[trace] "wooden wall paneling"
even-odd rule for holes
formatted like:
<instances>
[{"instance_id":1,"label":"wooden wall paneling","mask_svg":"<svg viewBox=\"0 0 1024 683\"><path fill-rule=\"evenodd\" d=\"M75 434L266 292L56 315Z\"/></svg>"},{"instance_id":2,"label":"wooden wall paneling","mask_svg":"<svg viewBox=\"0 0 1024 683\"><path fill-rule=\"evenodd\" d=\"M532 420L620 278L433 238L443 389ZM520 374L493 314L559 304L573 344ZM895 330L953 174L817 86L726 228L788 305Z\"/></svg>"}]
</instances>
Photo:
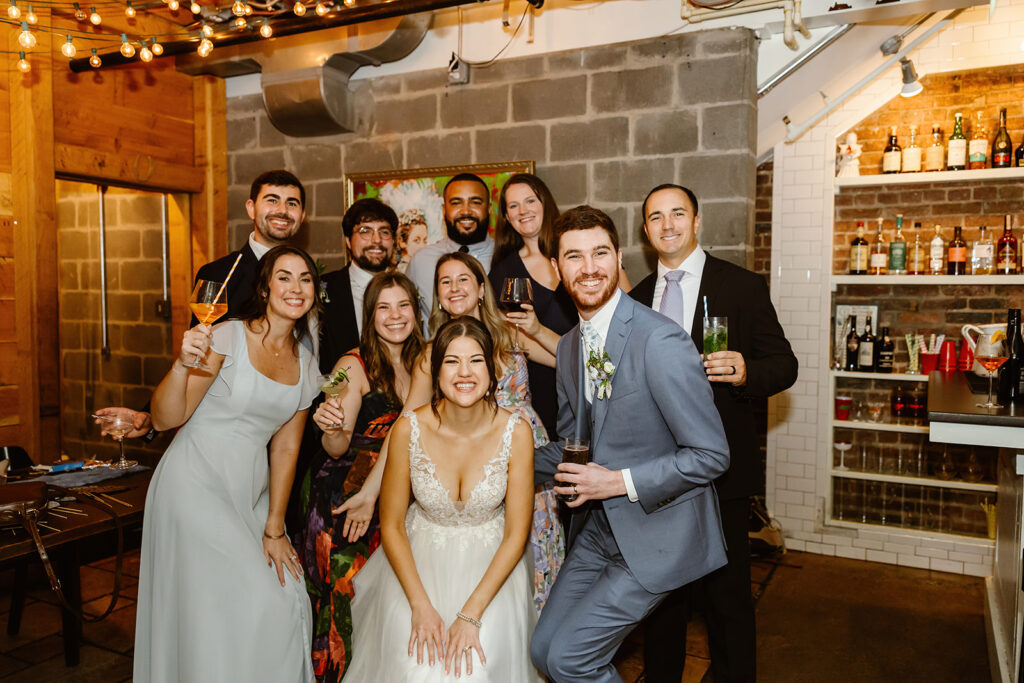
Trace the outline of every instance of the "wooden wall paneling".
<instances>
[{"instance_id":1,"label":"wooden wall paneling","mask_svg":"<svg viewBox=\"0 0 1024 683\"><path fill-rule=\"evenodd\" d=\"M129 145L121 152L108 152L84 146L61 143L55 145L55 170L62 176L92 181L107 180L114 184L138 187L154 190L197 192L202 189L204 182L203 172L190 164L170 163L138 150L138 146ZM187 133L191 136L191 124Z\"/></svg>"},{"instance_id":2,"label":"wooden wall paneling","mask_svg":"<svg viewBox=\"0 0 1024 683\"><path fill-rule=\"evenodd\" d=\"M10 97L10 87L8 71L15 64L17 57L15 52L15 56L5 55L0 60L0 173L10 173L11 167L11 144L9 119Z\"/></svg>"},{"instance_id":3,"label":"wooden wall paneling","mask_svg":"<svg viewBox=\"0 0 1024 683\"><path fill-rule=\"evenodd\" d=\"M51 34L38 32L37 46L30 55L31 71L25 75L8 65L8 81L10 89L11 167L14 207L14 259L17 275L15 289L15 317L20 372L18 398L21 443L37 462L48 462L59 455L60 432L59 407L60 398L58 328L56 202L53 131L53 67ZM17 59L17 31L9 31L8 49L14 51L9 60ZM49 11L41 7L36 10L42 25L49 25Z\"/></svg>"}]
</instances>

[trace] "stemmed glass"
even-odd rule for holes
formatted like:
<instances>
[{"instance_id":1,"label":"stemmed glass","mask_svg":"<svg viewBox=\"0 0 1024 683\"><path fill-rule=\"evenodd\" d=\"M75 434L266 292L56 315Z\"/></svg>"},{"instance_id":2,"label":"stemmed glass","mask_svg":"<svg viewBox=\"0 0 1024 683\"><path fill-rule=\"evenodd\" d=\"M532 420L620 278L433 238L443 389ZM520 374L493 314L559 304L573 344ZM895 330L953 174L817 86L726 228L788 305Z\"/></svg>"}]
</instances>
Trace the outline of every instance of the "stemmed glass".
<instances>
[{"instance_id":1,"label":"stemmed glass","mask_svg":"<svg viewBox=\"0 0 1024 683\"><path fill-rule=\"evenodd\" d=\"M210 325L227 313L228 308L226 288L225 283L199 279L196 284L190 298L189 306L192 312L201 324ZM182 363L187 367L206 369L211 369L202 362L202 358L197 356L194 361Z\"/></svg>"},{"instance_id":2,"label":"stemmed glass","mask_svg":"<svg viewBox=\"0 0 1024 683\"><path fill-rule=\"evenodd\" d=\"M512 278L504 278L499 300L502 309L509 313L523 312L522 304L533 304L532 284L529 278L520 277ZM519 324L515 323L516 334L513 352L521 354L522 350L518 342Z\"/></svg>"},{"instance_id":3,"label":"stemmed glass","mask_svg":"<svg viewBox=\"0 0 1024 683\"><path fill-rule=\"evenodd\" d=\"M321 391L325 394L327 400L334 399L339 396L348 388L349 382L349 378L342 368L335 373L318 376ZM345 422L340 423L333 423L327 428L333 430L345 428ZM337 401L333 404L337 407Z\"/></svg>"},{"instance_id":4,"label":"stemmed glass","mask_svg":"<svg viewBox=\"0 0 1024 683\"><path fill-rule=\"evenodd\" d=\"M992 382L997 370L1009 359L1003 341L1004 335L997 333L990 335L980 335L975 348L975 360L983 366L987 372L989 377L988 397L986 403L977 403L977 407L992 408L1001 408L1000 404L994 402L992 395Z\"/></svg>"},{"instance_id":5,"label":"stemmed glass","mask_svg":"<svg viewBox=\"0 0 1024 683\"><path fill-rule=\"evenodd\" d=\"M110 465L110 468L116 470L127 470L132 468L137 465L136 461L127 460L125 456L124 443L124 436L135 428L131 420L123 417L116 416L114 417L99 417L106 423L104 429L114 440L118 441L120 448L120 457L118 461Z\"/></svg>"},{"instance_id":6,"label":"stemmed glass","mask_svg":"<svg viewBox=\"0 0 1024 683\"><path fill-rule=\"evenodd\" d=\"M833 469L844 471L849 469L845 464L845 453L853 447L853 444L848 442L834 442L834 448L840 452L840 464Z\"/></svg>"}]
</instances>

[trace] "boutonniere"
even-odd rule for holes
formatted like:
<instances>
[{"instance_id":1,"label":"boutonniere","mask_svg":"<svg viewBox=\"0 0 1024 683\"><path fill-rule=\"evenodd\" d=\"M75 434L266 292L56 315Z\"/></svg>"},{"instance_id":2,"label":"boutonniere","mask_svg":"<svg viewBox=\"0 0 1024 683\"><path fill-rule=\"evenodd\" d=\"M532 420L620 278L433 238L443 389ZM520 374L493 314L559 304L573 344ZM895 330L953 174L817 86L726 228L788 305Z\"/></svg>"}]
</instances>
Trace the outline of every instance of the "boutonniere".
<instances>
[{"instance_id":1,"label":"boutonniere","mask_svg":"<svg viewBox=\"0 0 1024 683\"><path fill-rule=\"evenodd\" d=\"M322 304L327 304L331 303L329 295L327 291L327 283L321 279L320 284L320 290L318 294ZM318 259L314 262L319 276L322 278L327 266Z\"/></svg>"},{"instance_id":2,"label":"boutonniere","mask_svg":"<svg viewBox=\"0 0 1024 683\"><path fill-rule=\"evenodd\" d=\"M597 391L596 398L601 399L610 398L612 392L611 379L616 368L611 362L607 351L603 351L600 355L591 349L586 366L590 379L595 382Z\"/></svg>"}]
</instances>

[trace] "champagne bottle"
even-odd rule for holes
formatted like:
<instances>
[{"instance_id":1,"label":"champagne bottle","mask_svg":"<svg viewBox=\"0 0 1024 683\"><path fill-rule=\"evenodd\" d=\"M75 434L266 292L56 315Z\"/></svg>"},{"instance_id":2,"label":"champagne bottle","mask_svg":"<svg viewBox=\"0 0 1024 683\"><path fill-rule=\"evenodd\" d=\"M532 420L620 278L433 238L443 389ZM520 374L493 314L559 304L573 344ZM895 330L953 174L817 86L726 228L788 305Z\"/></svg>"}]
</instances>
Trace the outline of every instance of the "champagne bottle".
<instances>
[{"instance_id":1,"label":"champagne bottle","mask_svg":"<svg viewBox=\"0 0 1024 683\"><path fill-rule=\"evenodd\" d=\"M869 272L874 275L886 275L888 268L888 255L882 231L883 222L883 218L879 217L877 221L876 241L870 246L869 268Z\"/></svg>"},{"instance_id":2,"label":"champagne bottle","mask_svg":"<svg viewBox=\"0 0 1024 683\"><path fill-rule=\"evenodd\" d=\"M915 222L914 227L915 237L913 245L911 245L908 260L908 273L912 275L922 275L928 273L928 256L925 248L921 241L921 236L922 226L921 222Z\"/></svg>"},{"instance_id":3,"label":"champagne bottle","mask_svg":"<svg viewBox=\"0 0 1024 683\"><path fill-rule=\"evenodd\" d=\"M858 370L858 355L860 340L856 330L857 322L855 315L850 315L850 331L846 338L846 355L845 359L844 370L850 371L854 371Z\"/></svg>"},{"instance_id":4,"label":"champagne bottle","mask_svg":"<svg viewBox=\"0 0 1024 683\"><path fill-rule=\"evenodd\" d=\"M1012 141L1007 131L1006 126L1007 111L1006 108L1000 108L999 128L992 144L992 154L991 156L993 168L1003 168L1010 167L1013 159L1013 148Z\"/></svg>"},{"instance_id":5,"label":"champagne bottle","mask_svg":"<svg viewBox=\"0 0 1024 683\"><path fill-rule=\"evenodd\" d=\"M962 130L962 113L956 113L953 133L949 136L948 143L947 170L965 170L967 161L967 142Z\"/></svg>"},{"instance_id":6,"label":"champagne bottle","mask_svg":"<svg viewBox=\"0 0 1024 683\"><path fill-rule=\"evenodd\" d=\"M967 245L962 236L962 230L961 226L954 226L954 235L947 248L947 274L952 275L963 275L967 273Z\"/></svg>"},{"instance_id":7,"label":"champagne bottle","mask_svg":"<svg viewBox=\"0 0 1024 683\"><path fill-rule=\"evenodd\" d=\"M883 173L899 173L901 169L902 148L898 145L896 132L897 128L893 125L888 139L888 143L883 152L882 167Z\"/></svg>"},{"instance_id":8,"label":"champagne bottle","mask_svg":"<svg viewBox=\"0 0 1024 683\"><path fill-rule=\"evenodd\" d=\"M1008 358L1001 371L999 379L999 402L1005 406L1014 403L1024 403L1024 395L1022 395L1022 372L1024 372L1024 339L1021 335L1021 309L1009 309L1005 345Z\"/></svg>"},{"instance_id":9,"label":"champagne bottle","mask_svg":"<svg viewBox=\"0 0 1024 683\"><path fill-rule=\"evenodd\" d=\"M891 274L906 274L907 270L906 264L907 248L907 244L902 231L902 226L903 218L902 214L897 214L896 223L896 233L889 245L889 259L888 272Z\"/></svg>"},{"instance_id":10,"label":"champagne bottle","mask_svg":"<svg viewBox=\"0 0 1024 683\"><path fill-rule=\"evenodd\" d=\"M942 132L937 124L932 126L932 142L925 152L924 167L923 171L942 171L945 166L945 159L946 153L942 138ZM1024 147L1024 141L1021 146Z\"/></svg>"},{"instance_id":11,"label":"champagne bottle","mask_svg":"<svg viewBox=\"0 0 1024 683\"><path fill-rule=\"evenodd\" d=\"M989 145L987 136L987 132L982 115L981 111L976 112L975 121L973 126L971 139L968 145L968 160L970 169L983 169L987 167Z\"/></svg>"},{"instance_id":12,"label":"champagne bottle","mask_svg":"<svg viewBox=\"0 0 1024 683\"><path fill-rule=\"evenodd\" d=\"M872 333L872 319L870 315L867 317L864 334L860 336L858 351L858 370L864 372L875 372L875 338Z\"/></svg>"},{"instance_id":13,"label":"champagne bottle","mask_svg":"<svg viewBox=\"0 0 1024 683\"><path fill-rule=\"evenodd\" d=\"M884 326L881 329L881 341L878 345L876 371L884 373L892 373L893 369L894 351L895 345L889 335L889 328Z\"/></svg>"},{"instance_id":14,"label":"champagne bottle","mask_svg":"<svg viewBox=\"0 0 1024 683\"><path fill-rule=\"evenodd\" d=\"M865 229L863 221L858 221L857 226L857 234L851 243L850 260L850 274L867 274L869 262L869 245L864 236Z\"/></svg>"},{"instance_id":15,"label":"champagne bottle","mask_svg":"<svg viewBox=\"0 0 1024 683\"><path fill-rule=\"evenodd\" d=\"M988 234L986 226L980 226L979 237L972 246L971 255L971 273L975 275L983 275L992 274L994 269L994 246L991 238Z\"/></svg>"},{"instance_id":16,"label":"champagne bottle","mask_svg":"<svg viewBox=\"0 0 1024 683\"><path fill-rule=\"evenodd\" d=\"M1010 214L1004 217L1004 231L998 242L996 257L996 272L999 274L1016 274L1018 270L1017 260L1018 252L1017 240L1012 231Z\"/></svg>"},{"instance_id":17,"label":"champagne bottle","mask_svg":"<svg viewBox=\"0 0 1024 683\"><path fill-rule=\"evenodd\" d=\"M941 225L935 224L935 234L930 242L929 251L929 274L936 275L945 274L945 243L941 233Z\"/></svg>"}]
</instances>

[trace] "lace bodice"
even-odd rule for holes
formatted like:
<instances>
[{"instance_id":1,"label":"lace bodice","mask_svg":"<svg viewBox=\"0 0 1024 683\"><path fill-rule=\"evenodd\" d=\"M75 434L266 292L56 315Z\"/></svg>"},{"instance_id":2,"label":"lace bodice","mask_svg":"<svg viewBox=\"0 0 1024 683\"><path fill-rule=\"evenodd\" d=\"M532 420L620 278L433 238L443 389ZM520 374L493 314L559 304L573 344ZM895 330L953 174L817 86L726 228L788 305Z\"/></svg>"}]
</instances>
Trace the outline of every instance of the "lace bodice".
<instances>
[{"instance_id":1,"label":"lace bodice","mask_svg":"<svg viewBox=\"0 0 1024 683\"><path fill-rule=\"evenodd\" d=\"M436 475L436 465L424 450L420 438L420 428L416 415L409 410L402 414L410 420L410 444L409 448L411 485L415 499L407 516L406 524L410 534L414 525L421 524L452 528L451 531L473 531L477 533L460 533L457 538L464 543L472 542L478 534L487 536L504 533L504 503L513 429L520 419L519 415L514 413L509 417L496 455L484 465L484 476L474 487L465 501L457 503ZM435 534L438 542L447 541L448 534Z\"/></svg>"}]
</instances>

